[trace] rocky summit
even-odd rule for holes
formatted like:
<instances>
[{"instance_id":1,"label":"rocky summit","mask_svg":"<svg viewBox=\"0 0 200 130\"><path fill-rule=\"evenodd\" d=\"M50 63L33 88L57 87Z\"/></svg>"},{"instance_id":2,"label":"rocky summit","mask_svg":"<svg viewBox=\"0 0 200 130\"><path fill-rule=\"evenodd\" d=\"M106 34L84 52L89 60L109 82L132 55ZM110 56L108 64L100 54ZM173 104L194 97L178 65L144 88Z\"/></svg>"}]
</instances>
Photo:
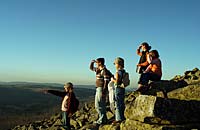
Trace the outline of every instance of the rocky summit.
<instances>
[{"instance_id":1,"label":"rocky summit","mask_svg":"<svg viewBox=\"0 0 200 130\"><path fill-rule=\"evenodd\" d=\"M71 123L72 129L78 130L195 130L200 129L200 69L196 68L190 71L186 71L183 76L176 76L170 80L163 80L156 82L150 82L150 89L146 92L141 93L135 92L128 93L125 100L126 106L125 115L127 119L120 124L111 125L111 122L114 118L113 112L108 108L107 117L108 115L109 120L108 124L99 126L94 125L93 123L98 117L97 113L94 107L94 102L87 103L78 111L71 117ZM51 119L47 119L42 121L38 121L25 125L20 125L13 128L10 130L64 130L63 126L62 128L61 113L51 117Z\"/></svg>"}]
</instances>

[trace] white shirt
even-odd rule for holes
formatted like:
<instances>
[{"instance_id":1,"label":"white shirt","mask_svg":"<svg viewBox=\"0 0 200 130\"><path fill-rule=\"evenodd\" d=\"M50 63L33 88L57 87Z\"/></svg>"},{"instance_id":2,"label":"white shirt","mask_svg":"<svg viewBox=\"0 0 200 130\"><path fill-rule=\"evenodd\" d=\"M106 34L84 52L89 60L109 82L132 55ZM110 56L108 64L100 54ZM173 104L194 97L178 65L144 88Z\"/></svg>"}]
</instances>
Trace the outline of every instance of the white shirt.
<instances>
[{"instance_id":1,"label":"white shirt","mask_svg":"<svg viewBox=\"0 0 200 130\"><path fill-rule=\"evenodd\" d=\"M110 81L108 85L109 99L110 104L113 103L114 103L114 91L115 87L114 86L114 82L112 81Z\"/></svg>"}]
</instances>

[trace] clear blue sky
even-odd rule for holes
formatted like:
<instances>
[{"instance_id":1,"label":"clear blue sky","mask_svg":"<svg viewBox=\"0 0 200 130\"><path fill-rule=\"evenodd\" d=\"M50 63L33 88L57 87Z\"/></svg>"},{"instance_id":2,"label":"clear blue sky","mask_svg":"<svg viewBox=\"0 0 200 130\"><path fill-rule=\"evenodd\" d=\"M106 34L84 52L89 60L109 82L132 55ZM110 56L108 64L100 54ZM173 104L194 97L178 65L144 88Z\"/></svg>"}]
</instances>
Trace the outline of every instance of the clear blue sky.
<instances>
[{"instance_id":1,"label":"clear blue sky","mask_svg":"<svg viewBox=\"0 0 200 130\"><path fill-rule=\"evenodd\" d=\"M131 74L132 85L137 83L138 75L134 72L139 58L136 54L136 50L141 42L146 41L155 49L159 51L163 66L163 79L170 79L177 74L183 74L184 70L189 70L200 66L199 54L200 44L200 0L161 0L99 0L5 0L0 2L0 69L0 81L20 81L43 82L52 82L63 83L68 81L72 81L76 84L94 84L95 78L95 74L89 70L89 64L91 60L100 57L105 57L107 66L112 72L116 72L112 61L118 56L125 58L125 64L126 70Z\"/></svg>"}]
</instances>

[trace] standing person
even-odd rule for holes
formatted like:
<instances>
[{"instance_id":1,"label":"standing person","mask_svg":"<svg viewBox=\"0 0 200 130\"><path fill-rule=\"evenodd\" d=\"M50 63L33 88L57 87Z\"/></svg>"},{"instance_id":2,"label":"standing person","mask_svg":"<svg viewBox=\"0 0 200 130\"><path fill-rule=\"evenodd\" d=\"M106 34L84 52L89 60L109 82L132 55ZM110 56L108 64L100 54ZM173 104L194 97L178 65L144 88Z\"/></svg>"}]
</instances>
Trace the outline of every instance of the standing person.
<instances>
[{"instance_id":1,"label":"standing person","mask_svg":"<svg viewBox=\"0 0 200 130\"><path fill-rule=\"evenodd\" d=\"M70 82L66 83L65 82L64 87L65 91L49 90L44 90L44 93L49 93L63 98L61 107L63 120L63 124L65 129L69 130L71 129L70 124L70 116L75 112L78 110L79 102L76 97L73 91L73 84Z\"/></svg>"},{"instance_id":2,"label":"standing person","mask_svg":"<svg viewBox=\"0 0 200 130\"><path fill-rule=\"evenodd\" d=\"M95 107L98 113L99 117L97 121L95 123L99 125L108 123L107 122L106 109L106 99L108 88L108 84L110 80L111 76L111 72L108 70L107 69L105 65L104 66L105 62L104 58L99 58L95 60L92 60L90 64L90 69L96 73L96 88L95 103ZM96 63L96 67L94 67L94 63Z\"/></svg>"},{"instance_id":3,"label":"standing person","mask_svg":"<svg viewBox=\"0 0 200 130\"><path fill-rule=\"evenodd\" d=\"M125 73L124 66L124 59L119 57L117 57L114 62L114 64L116 68L116 73L114 78L112 78L113 83L114 81L115 91L115 108L116 106L115 115L115 121L113 121L113 124L120 123L124 120L125 120L124 112L125 110L125 105L124 101L125 95L125 88L121 86L123 82L122 83L123 74Z\"/></svg>"},{"instance_id":4,"label":"standing person","mask_svg":"<svg viewBox=\"0 0 200 130\"><path fill-rule=\"evenodd\" d=\"M154 50L150 51L148 55L147 60L149 64L146 70L142 73L138 83L139 83L138 86L139 84L139 88L144 88L140 90L143 91L143 89L148 89L148 84L149 80L153 81L157 81L161 80L162 74L162 67L161 60L159 58L159 54L157 50Z\"/></svg>"}]
</instances>

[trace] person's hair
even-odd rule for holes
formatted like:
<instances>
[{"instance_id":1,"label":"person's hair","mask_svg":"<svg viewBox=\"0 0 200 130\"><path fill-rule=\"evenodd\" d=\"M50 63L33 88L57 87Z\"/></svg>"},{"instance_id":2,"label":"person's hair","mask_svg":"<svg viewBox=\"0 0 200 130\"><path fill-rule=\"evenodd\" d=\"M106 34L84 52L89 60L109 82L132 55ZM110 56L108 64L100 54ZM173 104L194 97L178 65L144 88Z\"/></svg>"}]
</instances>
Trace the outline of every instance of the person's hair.
<instances>
[{"instance_id":1,"label":"person's hair","mask_svg":"<svg viewBox=\"0 0 200 130\"><path fill-rule=\"evenodd\" d=\"M105 59L103 58L98 58L95 60L103 65L105 64Z\"/></svg>"},{"instance_id":2,"label":"person's hair","mask_svg":"<svg viewBox=\"0 0 200 130\"><path fill-rule=\"evenodd\" d=\"M117 57L115 60L114 65L115 63L118 64L123 68L124 68L124 59L120 57Z\"/></svg>"},{"instance_id":3,"label":"person's hair","mask_svg":"<svg viewBox=\"0 0 200 130\"><path fill-rule=\"evenodd\" d=\"M153 50L148 53L153 57L151 58L159 58L159 54L157 50Z\"/></svg>"},{"instance_id":4,"label":"person's hair","mask_svg":"<svg viewBox=\"0 0 200 130\"><path fill-rule=\"evenodd\" d=\"M69 88L69 92L73 92L73 84L70 82L64 84L64 88Z\"/></svg>"},{"instance_id":5,"label":"person's hair","mask_svg":"<svg viewBox=\"0 0 200 130\"><path fill-rule=\"evenodd\" d=\"M144 42L140 44L146 47L145 48L149 51L151 49L151 45L150 47L149 44L147 42Z\"/></svg>"}]
</instances>

